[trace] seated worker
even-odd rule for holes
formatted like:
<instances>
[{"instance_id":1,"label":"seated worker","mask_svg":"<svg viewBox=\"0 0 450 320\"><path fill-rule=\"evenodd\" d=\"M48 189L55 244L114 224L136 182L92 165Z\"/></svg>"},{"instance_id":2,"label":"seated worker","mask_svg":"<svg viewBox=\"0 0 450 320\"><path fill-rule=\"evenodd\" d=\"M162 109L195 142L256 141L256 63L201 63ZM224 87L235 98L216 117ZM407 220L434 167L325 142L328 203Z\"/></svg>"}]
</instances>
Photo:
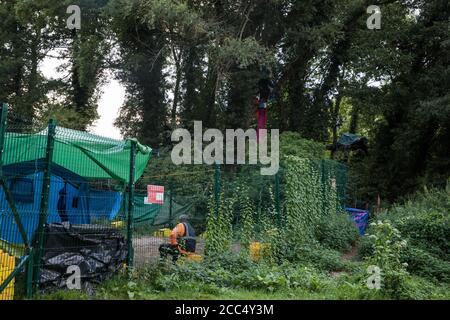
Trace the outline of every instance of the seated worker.
<instances>
[{"instance_id":1,"label":"seated worker","mask_svg":"<svg viewBox=\"0 0 450 320\"><path fill-rule=\"evenodd\" d=\"M196 238L195 232L193 228L188 221L188 215L182 214L179 218L179 222L172 231L169 237L169 243L161 244L159 248L160 256L162 259L166 258L170 254L174 262L176 262L180 255L184 255L190 252L195 252L196 246Z\"/></svg>"}]
</instances>

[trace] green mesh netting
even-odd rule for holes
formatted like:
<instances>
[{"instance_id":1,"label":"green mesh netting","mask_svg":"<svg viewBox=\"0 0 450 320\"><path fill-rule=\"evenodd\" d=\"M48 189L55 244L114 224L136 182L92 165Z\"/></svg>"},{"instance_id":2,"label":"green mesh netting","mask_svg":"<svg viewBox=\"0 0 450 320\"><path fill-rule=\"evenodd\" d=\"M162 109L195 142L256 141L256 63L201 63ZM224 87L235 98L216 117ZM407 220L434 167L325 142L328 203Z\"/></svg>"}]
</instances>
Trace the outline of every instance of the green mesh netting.
<instances>
[{"instance_id":1,"label":"green mesh netting","mask_svg":"<svg viewBox=\"0 0 450 320\"><path fill-rule=\"evenodd\" d=\"M124 182L128 182L129 176L131 140L129 139L123 141L102 137L85 132L60 127L56 127L56 131L53 155L53 163L65 168L78 175L90 179L105 179L112 178ZM3 165L40 160L45 158L45 148L47 137L47 129L35 134L28 134L6 133L5 142L5 147L3 159ZM143 174L151 155L151 148L137 143L135 182Z\"/></svg>"},{"instance_id":2,"label":"green mesh netting","mask_svg":"<svg viewBox=\"0 0 450 320\"><path fill-rule=\"evenodd\" d=\"M165 197L164 204L161 205L157 204L145 204L144 201L145 195L135 195L133 198L134 205L133 216L135 223L147 223L155 226L169 224L175 222L180 214L186 213L189 211L193 204L192 202L185 202L182 204L177 201L173 200L172 203L172 212L170 206L170 196L168 193ZM124 203L126 203L127 196L126 194Z\"/></svg>"}]
</instances>

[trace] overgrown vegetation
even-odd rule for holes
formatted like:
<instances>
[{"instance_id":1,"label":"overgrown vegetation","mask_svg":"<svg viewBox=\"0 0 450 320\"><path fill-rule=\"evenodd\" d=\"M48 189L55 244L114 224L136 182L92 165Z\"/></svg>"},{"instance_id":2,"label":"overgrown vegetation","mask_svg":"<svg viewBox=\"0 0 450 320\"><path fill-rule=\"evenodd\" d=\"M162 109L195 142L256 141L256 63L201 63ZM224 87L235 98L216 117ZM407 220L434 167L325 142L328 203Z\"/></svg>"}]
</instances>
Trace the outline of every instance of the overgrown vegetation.
<instances>
[{"instance_id":1,"label":"overgrown vegetation","mask_svg":"<svg viewBox=\"0 0 450 320\"><path fill-rule=\"evenodd\" d=\"M50 117L57 119L61 125L87 131L98 117L98 107L102 84L115 77L124 86L125 96L115 123L124 138L136 137L161 156L153 158L137 188L142 189L148 184L172 185L177 198L192 197L192 219L199 234L206 230L206 260L201 264L162 265L140 272L131 280L119 277L97 288L97 298L226 297L399 298L448 298L450 275L450 188L444 189L450 174L450 35L448 29L450 6L443 0L402 0L374 1L382 10L382 33L366 28L368 1L342 0L303 1L114 0L81 1L82 25L81 30L68 30L66 22L68 1L9 0L0 2L0 103L7 102L11 108L11 124L43 127ZM192 129L193 121L202 121L203 128L255 128L254 101L263 68L268 69L274 85L273 98L268 105L268 129L280 129L282 168L279 177L284 187L278 195L282 214L275 208L274 179L260 176L253 166L227 166L223 169L221 196L211 198L214 168L204 165L174 167L170 157L172 148L171 133L178 127ZM347 132L364 135L368 140L367 152L345 150L332 156L348 165L354 204L374 203L379 197L388 204L397 203L379 215L372 215L368 236L359 239L355 228L341 208L344 195L339 165L323 160L328 156L325 145L335 144L340 134ZM367 268L377 264L384 279L380 290L367 290ZM50 57L58 59L63 75L56 79L47 78L40 68ZM262 257L258 263L251 260L251 245L254 241L261 243ZM151 234L153 225L137 225L136 234ZM343 258L357 243L359 256L355 259ZM52 297L82 297L75 293L58 293ZM402 199L423 189L408 201ZM176 285L185 278L186 286Z\"/></svg>"},{"instance_id":2,"label":"overgrown vegetation","mask_svg":"<svg viewBox=\"0 0 450 320\"><path fill-rule=\"evenodd\" d=\"M329 273L318 268L311 266L286 262L279 265L253 262L238 255L225 255L200 263L185 263L178 265L166 263L151 266L136 273L130 278L123 276L119 276L107 281L96 288L95 296L88 297L84 292L58 291L39 297L43 299L389 299L394 298L383 291L368 289L366 285L367 274L364 269L355 264L353 271L341 275L337 277L331 277ZM403 298L428 299L449 299L448 286L434 284L421 278L414 277L407 280L408 295Z\"/></svg>"},{"instance_id":3,"label":"overgrown vegetation","mask_svg":"<svg viewBox=\"0 0 450 320\"><path fill-rule=\"evenodd\" d=\"M406 241L407 245L400 253L399 259L403 262L407 264L406 269L410 274L416 275L427 279L436 283L450 283L450 186L443 190L435 189L430 190L425 189L409 199L403 204L394 206L376 218L389 221L397 231L402 240ZM360 247L360 255L364 257L372 256L374 249L369 240L365 238ZM373 232L374 227L370 226L369 233Z\"/></svg>"},{"instance_id":4,"label":"overgrown vegetation","mask_svg":"<svg viewBox=\"0 0 450 320\"><path fill-rule=\"evenodd\" d=\"M175 265L169 262L151 265L135 272L131 278L120 275L98 286L94 296L88 297L85 293L61 291L39 296L44 299L161 299L197 298L208 299L450 299L448 251L449 205L449 187L445 190L425 190L401 205L394 206L379 216L375 217L368 230L368 235L362 238L358 247L360 256L352 259L343 256L352 246L357 238L355 227L342 215L335 212L312 228L312 239L294 238L299 239L293 255L285 243L293 244L293 240L286 238L290 231L283 229L277 234L276 220L268 219L265 223L268 227L261 228L262 234L273 233L274 238L267 242L274 251L264 252L260 260L254 261L246 254L242 254L222 245L231 241L230 236L214 228L215 237L210 238L209 251L202 263L183 261ZM236 202L221 202L219 216L224 214L222 222L216 225L230 232L230 214L233 215L233 208L245 214L240 229L235 229L242 249L255 239L260 239L257 231L249 221L255 214L249 198L241 189ZM368 266L376 266L381 270L380 289L368 288L368 280L372 273L368 271Z\"/></svg>"},{"instance_id":5,"label":"overgrown vegetation","mask_svg":"<svg viewBox=\"0 0 450 320\"><path fill-rule=\"evenodd\" d=\"M9 0L0 3L0 72L0 101L9 103L16 114L22 115L26 122L37 122L43 126L49 117L56 117L62 125L85 130L98 118L98 107L102 84L114 77L122 83L127 93L115 123L126 137L134 137L156 149L171 149L170 133L178 126L191 129L194 120L202 121L205 128L249 128L255 126L253 101L263 68L270 69L272 79L275 83L274 97L268 108L268 126L303 137L324 145L334 142L344 132L361 134L369 139L369 155L347 157L355 168L358 197L373 201L378 196L393 201L426 185L444 186L450 172L449 149L450 126L449 89L450 42L448 29L449 7L446 0L403 0L375 1L382 12L382 33L367 28L367 2L351 0L291 1L249 1L123 0L79 1L83 28L73 33L66 25L68 1ZM50 57L60 62L63 74L54 80L46 76L40 68Z\"/></svg>"}]
</instances>

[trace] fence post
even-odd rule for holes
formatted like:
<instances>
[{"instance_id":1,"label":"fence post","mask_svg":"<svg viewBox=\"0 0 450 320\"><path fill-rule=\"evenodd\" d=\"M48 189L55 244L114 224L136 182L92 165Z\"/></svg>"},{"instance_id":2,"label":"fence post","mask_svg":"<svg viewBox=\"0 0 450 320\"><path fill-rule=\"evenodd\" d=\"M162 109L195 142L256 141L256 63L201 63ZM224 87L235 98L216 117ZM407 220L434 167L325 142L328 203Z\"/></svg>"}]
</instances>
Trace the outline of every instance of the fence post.
<instances>
[{"instance_id":1,"label":"fence post","mask_svg":"<svg viewBox=\"0 0 450 320\"><path fill-rule=\"evenodd\" d=\"M38 290L39 284L41 259L43 254L44 246L44 237L45 225L47 221L48 211L48 204L49 194L51 179L51 172L53 155L54 145L54 141L56 130L56 121L50 118L48 125L47 139L44 171L40 209L39 220L37 228L37 240L36 244L37 250L35 257L33 277L34 277L34 284L35 290Z\"/></svg>"},{"instance_id":2,"label":"fence post","mask_svg":"<svg viewBox=\"0 0 450 320\"><path fill-rule=\"evenodd\" d=\"M169 228L171 229L174 227L172 222L173 216L173 184L172 180L170 180L169 185Z\"/></svg>"},{"instance_id":3,"label":"fence post","mask_svg":"<svg viewBox=\"0 0 450 320\"><path fill-rule=\"evenodd\" d=\"M325 168L324 161L322 158L320 161L320 180L321 184L322 200L322 206L321 210L322 212L322 216L325 216L326 214L326 200L328 199L327 194L326 184L325 173Z\"/></svg>"},{"instance_id":4,"label":"fence post","mask_svg":"<svg viewBox=\"0 0 450 320\"><path fill-rule=\"evenodd\" d=\"M215 211L216 217L219 213L220 201L221 186L220 183L221 173L220 168L220 164L216 163L215 174L214 192L215 198Z\"/></svg>"},{"instance_id":5,"label":"fence post","mask_svg":"<svg viewBox=\"0 0 450 320\"><path fill-rule=\"evenodd\" d=\"M1 109L0 132L0 142L1 146L0 151L0 160L2 160L3 156L3 151L4 141L6 129L6 125L8 109L8 105L6 103L2 103L1 105ZM0 165L0 169L1 171L1 167Z\"/></svg>"},{"instance_id":6,"label":"fence post","mask_svg":"<svg viewBox=\"0 0 450 320\"><path fill-rule=\"evenodd\" d=\"M4 145L7 122L8 106L5 102L1 104L0 125L0 179L3 185L5 195L12 211L23 240L25 244L26 248L26 254L28 255L28 259L26 263L27 272L26 291L27 298L32 298L32 290L33 260L33 251L28 241L25 230L23 226L18 213L13 199L3 177L3 173L2 169L3 165L3 161Z\"/></svg>"},{"instance_id":7,"label":"fence post","mask_svg":"<svg viewBox=\"0 0 450 320\"><path fill-rule=\"evenodd\" d=\"M283 227L282 226L281 212L280 193L280 189L279 172L277 172L275 176L275 207L277 215L277 223L279 228Z\"/></svg>"},{"instance_id":8,"label":"fence post","mask_svg":"<svg viewBox=\"0 0 450 320\"><path fill-rule=\"evenodd\" d=\"M131 144L130 153L130 167L128 187L128 207L127 236L127 246L128 250L127 259L127 265L130 270L133 266L134 255L133 248L133 242L132 244L133 236L133 226L134 196L134 192L135 184L134 180L135 176L135 170L136 148L136 141L130 140Z\"/></svg>"},{"instance_id":9,"label":"fence post","mask_svg":"<svg viewBox=\"0 0 450 320\"><path fill-rule=\"evenodd\" d=\"M3 159L5 136L7 124L8 106L5 102L2 105L0 119L0 183L3 189L5 196L7 202L10 208L14 218L16 224L23 241L26 249L28 250L29 246L29 243L27 235L23 225L13 197L10 191L6 180L3 175Z\"/></svg>"},{"instance_id":10,"label":"fence post","mask_svg":"<svg viewBox=\"0 0 450 320\"><path fill-rule=\"evenodd\" d=\"M34 251L32 247L29 248L29 254L28 252L29 257L26 268L26 298L31 299L33 295L33 267L34 255Z\"/></svg>"}]
</instances>

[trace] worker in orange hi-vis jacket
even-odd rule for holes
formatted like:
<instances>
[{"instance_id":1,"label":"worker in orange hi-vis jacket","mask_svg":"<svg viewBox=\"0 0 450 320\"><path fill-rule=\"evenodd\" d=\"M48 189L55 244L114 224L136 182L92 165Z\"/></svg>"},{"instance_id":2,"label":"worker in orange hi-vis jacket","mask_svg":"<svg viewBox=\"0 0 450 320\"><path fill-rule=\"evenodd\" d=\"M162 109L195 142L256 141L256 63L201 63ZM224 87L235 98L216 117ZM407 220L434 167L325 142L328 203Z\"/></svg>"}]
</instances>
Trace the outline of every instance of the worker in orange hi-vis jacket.
<instances>
[{"instance_id":1,"label":"worker in orange hi-vis jacket","mask_svg":"<svg viewBox=\"0 0 450 320\"><path fill-rule=\"evenodd\" d=\"M179 222L172 231L169 237L169 243L165 243L160 245L159 250L161 259L165 259L169 255L171 255L174 262L176 262L180 255L184 255L186 254L195 252L196 246L196 237L194 229L188 221L189 217L183 213L179 218Z\"/></svg>"}]
</instances>

